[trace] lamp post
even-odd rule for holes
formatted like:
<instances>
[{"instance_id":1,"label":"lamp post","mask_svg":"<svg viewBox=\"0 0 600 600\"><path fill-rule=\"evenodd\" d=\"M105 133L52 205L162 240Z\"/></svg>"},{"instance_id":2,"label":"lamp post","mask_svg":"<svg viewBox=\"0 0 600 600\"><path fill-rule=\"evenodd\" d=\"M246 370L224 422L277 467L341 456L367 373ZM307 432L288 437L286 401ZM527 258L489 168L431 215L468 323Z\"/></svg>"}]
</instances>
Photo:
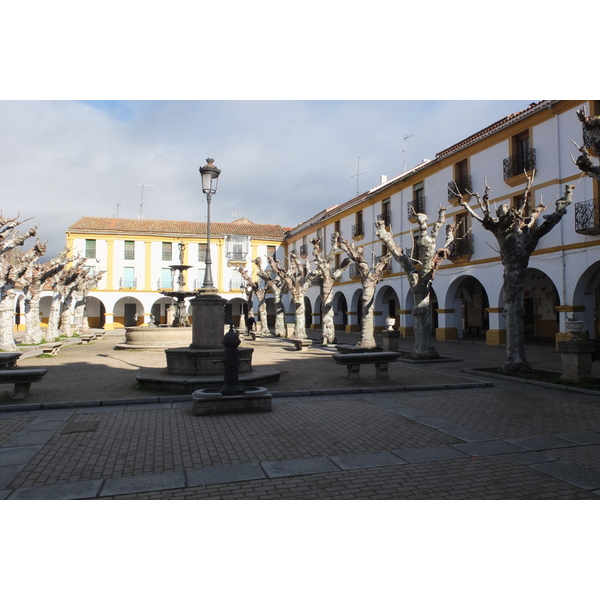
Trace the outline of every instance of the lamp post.
<instances>
[{"instance_id":1,"label":"lamp post","mask_svg":"<svg viewBox=\"0 0 600 600\"><path fill-rule=\"evenodd\" d=\"M199 168L202 180L202 191L206 194L207 202L207 246L205 260L205 271L202 289L214 289L214 285L212 277L212 270L210 230L210 208L212 195L217 191L218 178L221 171L213 164L215 159L207 158L207 165Z\"/></svg>"}]
</instances>

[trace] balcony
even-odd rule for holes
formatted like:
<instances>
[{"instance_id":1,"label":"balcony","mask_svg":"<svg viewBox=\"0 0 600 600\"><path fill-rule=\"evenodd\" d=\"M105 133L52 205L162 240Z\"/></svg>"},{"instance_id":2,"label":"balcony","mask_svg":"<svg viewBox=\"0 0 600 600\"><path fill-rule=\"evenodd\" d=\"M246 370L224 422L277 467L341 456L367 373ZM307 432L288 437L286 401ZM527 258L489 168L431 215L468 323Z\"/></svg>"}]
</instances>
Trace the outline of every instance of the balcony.
<instances>
[{"instance_id":1,"label":"balcony","mask_svg":"<svg viewBox=\"0 0 600 600\"><path fill-rule=\"evenodd\" d=\"M229 262L246 262L247 251L230 251L226 253L226 256Z\"/></svg>"},{"instance_id":2,"label":"balcony","mask_svg":"<svg viewBox=\"0 0 600 600\"><path fill-rule=\"evenodd\" d=\"M526 182L527 178L526 173L533 171L536 167L536 153L535 149L529 149L528 151L522 154L517 154L510 156L503 161L503 177L505 182L512 186L519 185Z\"/></svg>"},{"instance_id":3,"label":"balcony","mask_svg":"<svg viewBox=\"0 0 600 600\"><path fill-rule=\"evenodd\" d=\"M352 226L352 237L358 237L364 235L364 223L361 221Z\"/></svg>"},{"instance_id":4,"label":"balcony","mask_svg":"<svg viewBox=\"0 0 600 600\"><path fill-rule=\"evenodd\" d=\"M575 229L577 233L584 235L600 235L600 200L596 198L591 200L583 201L575 203Z\"/></svg>"},{"instance_id":5,"label":"balcony","mask_svg":"<svg viewBox=\"0 0 600 600\"><path fill-rule=\"evenodd\" d=\"M355 262L351 262L349 266L348 272L351 279L358 279L360 278L360 274L358 270L357 266Z\"/></svg>"},{"instance_id":6,"label":"balcony","mask_svg":"<svg viewBox=\"0 0 600 600\"><path fill-rule=\"evenodd\" d=\"M119 282L119 288L122 289L136 289L137 287L137 279L135 278L132 279L128 278L121 278Z\"/></svg>"},{"instance_id":7,"label":"balcony","mask_svg":"<svg viewBox=\"0 0 600 600\"><path fill-rule=\"evenodd\" d=\"M447 183L448 191L448 199L449 203L456 207L459 203L459 201L462 197L471 193L473 189L472 183L472 179L470 175L464 175L466 176L459 177Z\"/></svg>"},{"instance_id":8,"label":"balcony","mask_svg":"<svg viewBox=\"0 0 600 600\"><path fill-rule=\"evenodd\" d=\"M383 221L386 228L391 226L392 211L389 208L387 210L377 216L377 220L379 221Z\"/></svg>"},{"instance_id":9,"label":"balcony","mask_svg":"<svg viewBox=\"0 0 600 600\"><path fill-rule=\"evenodd\" d=\"M173 289L173 282L171 278L167 279L158 279L157 282L157 289L161 289L167 291L172 291Z\"/></svg>"},{"instance_id":10,"label":"balcony","mask_svg":"<svg viewBox=\"0 0 600 600\"><path fill-rule=\"evenodd\" d=\"M455 239L449 247L450 253L449 260L453 262L468 261L474 252L474 239L473 234L468 233L460 238Z\"/></svg>"},{"instance_id":11,"label":"balcony","mask_svg":"<svg viewBox=\"0 0 600 600\"><path fill-rule=\"evenodd\" d=\"M307 246L308 245L304 244L300 246L300 250L299 254L301 258L307 258L308 253L307 252Z\"/></svg>"},{"instance_id":12,"label":"balcony","mask_svg":"<svg viewBox=\"0 0 600 600\"><path fill-rule=\"evenodd\" d=\"M425 198L421 197L410 202L408 202L407 206L408 218L411 223L415 223L417 220L417 213L426 213L425 202Z\"/></svg>"}]
</instances>

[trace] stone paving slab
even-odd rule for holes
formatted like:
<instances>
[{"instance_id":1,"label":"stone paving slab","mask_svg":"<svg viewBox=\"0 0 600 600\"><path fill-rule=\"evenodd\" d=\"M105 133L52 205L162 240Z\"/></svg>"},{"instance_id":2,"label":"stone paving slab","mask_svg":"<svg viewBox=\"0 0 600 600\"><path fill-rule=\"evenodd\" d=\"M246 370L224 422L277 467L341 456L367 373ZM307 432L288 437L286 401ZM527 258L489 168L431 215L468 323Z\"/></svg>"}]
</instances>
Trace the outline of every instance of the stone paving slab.
<instances>
[{"instance_id":1,"label":"stone paving slab","mask_svg":"<svg viewBox=\"0 0 600 600\"><path fill-rule=\"evenodd\" d=\"M580 433L560 434L554 434L553 437L565 440L574 444L581 445L591 445L600 444L600 432L578 432Z\"/></svg>"},{"instance_id":2,"label":"stone paving slab","mask_svg":"<svg viewBox=\"0 0 600 600\"><path fill-rule=\"evenodd\" d=\"M546 450L555 448L568 447L574 445L574 443L569 441L552 436L533 436L535 437L519 438L513 438L505 440L510 443L528 450Z\"/></svg>"},{"instance_id":3,"label":"stone paving slab","mask_svg":"<svg viewBox=\"0 0 600 600\"><path fill-rule=\"evenodd\" d=\"M113 478L106 481L99 495L104 496L163 490L177 488L185 486L185 474L182 472L168 472L166 473L161 473L127 477Z\"/></svg>"},{"instance_id":4,"label":"stone paving slab","mask_svg":"<svg viewBox=\"0 0 600 600\"><path fill-rule=\"evenodd\" d=\"M561 461L554 461L531 465L531 468L586 490L596 490L600 489L600 473L589 469Z\"/></svg>"},{"instance_id":5,"label":"stone paving slab","mask_svg":"<svg viewBox=\"0 0 600 600\"><path fill-rule=\"evenodd\" d=\"M52 485L18 489L11 494L9 500L71 500L92 498L96 497L100 490L103 480L92 480L79 482L65 483Z\"/></svg>"},{"instance_id":6,"label":"stone paving slab","mask_svg":"<svg viewBox=\"0 0 600 600\"><path fill-rule=\"evenodd\" d=\"M39 445L37 446L17 446L0 448L0 466L26 465L43 447L43 445Z\"/></svg>"},{"instance_id":7,"label":"stone paving slab","mask_svg":"<svg viewBox=\"0 0 600 600\"><path fill-rule=\"evenodd\" d=\"M346 470L368 468L393 465L402 464L407 462L391 452L382 452L378 453L352 454L349 455L337 456L328 457L341 469Z\"/></svg>"},{"instance_id":8,"label":"stone paving slab","mask_svg":"<svg viewBox=\"0 0 600 600\"><path fill-rule=\"evenodd\" d=\"M203 486L215 484L237 482L267 478L264 472L259 464L252 464L234 465L219 467L195 469L190 469L186 471L186 475L188 486L192 487L197 486Z\"/></svg>"},{"instance_id":9,"label":"stone paving slab","mask_svg":"<svg viewBox=\"0 0 600 600\"><path fill-rule=\"evenodd\" d=\"M394 453L398 455L406 461L410 463L426 462L451 460L469 457L468 455L450 446L436 446L434 447L417 448L400 450L395 450Z\"/></svg>"},{"instance_id":10,"label":"stone paving slab","mask_svg":"<svg viewBox=\"0 0 600 600\"><path fill-rule=\"evenodd\" d=\"M467 442L473 442L488 441L497 439L497 436L480 431L480 430L465 426L453 425L454 426L438 428L440 432L444 433Z\"/></svg>"},{"instance_id":11,"label":"stone paving slab","mask_svg":"<svg viewBox=\"0 0 600 600\"><path fill-rule=\"evenodd\" d=\"M289 477L293 476L320 473L339 470L339 467L328 458L316 458L312 459L300 459L276 462L267 461L260 464L270 478L281 477Z\"/></svg>"},{"instance_id":12,"label":"stone paving slab","mask_svg":"<svg viewBox=\"0 0 600 600\"><path fill-rule=\"evenodd\" d=\"M454 444L453 447L460 451L470 455L479 457L482 456L513 453L518 450L518 447L506 442L498 440L494 440L490 441L474 442L458 444Z\"/></svg>"}]
</instances>

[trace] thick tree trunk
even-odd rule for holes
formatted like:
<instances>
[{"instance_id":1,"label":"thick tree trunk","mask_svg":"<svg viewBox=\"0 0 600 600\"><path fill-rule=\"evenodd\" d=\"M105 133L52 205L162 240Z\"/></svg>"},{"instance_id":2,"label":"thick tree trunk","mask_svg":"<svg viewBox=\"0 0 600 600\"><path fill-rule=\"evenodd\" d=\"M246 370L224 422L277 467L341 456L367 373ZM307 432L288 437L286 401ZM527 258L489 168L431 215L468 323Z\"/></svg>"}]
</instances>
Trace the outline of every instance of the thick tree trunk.
<instances>
[{"instance_id":1,"label":"thick tree trunk","mask_svg":"<svg viewBox=\"0 0 600 600\"><path fill-rule=\"evenodd\" d=\"M12 289L2 291L2 298L0 301L0 347L3 352L16 352L17 348L14 337L14 300L16 292Z\"/></svg>"},{"instance_id":2,"label":"thick tree trunk","mask_svg":"<svg viewBox=\"0 0 600 600\"><path fill-rule=\"evenodd\" d=\"M63 303L61 312L60 321L60 333L67 337L71 337L73 334L73 325L71 322L72 310L72 306L73 298L72 293L68 293Z\"/></svg>"},{"instance_id":3,"label":"thick tree trunk","mask_svg":"<svg viewBox=\"0 0 600 600\"><path fill-rule=\"evenodd\" d=\"M264 334L269 334L267 309L266 302L266 290L262 289L255 293L259 302L258 309L259 313L259 317L261 325L261 332Z\"/></svg>"},{"instance_id":4,"label":"thick tree trunk","mask_svg":"<svg viewBox=\"0 0 600 600\"><path fill-rule=\"evenodd\" d=\"M299 340L307 339L306 328L306 316L304 300L305 294L300 290L294 290L292 293L294 303L295 321L294 330L290 339Z\"/></svg>"},{"instance_id":5,"label":"thick tree trunk","mask_svg":"<svg viewBox=\"0 0 600 600\"><path fill-rule=\"evenodd\" d=\"M414 304L412 312L414 318L415 344L411 357L415 359L428 359L439 358L439 353L435 350L430 308L430 293L428 287L425 285L412 288Z\"/></svg>"},{"instance_id":6,"label":"thick tree trunk","mask_svg":"<svg viewBox=\"0 0 600 600\"><path fill-rule=\"evenodd\" d=\"M53 295L51 305L48 322L48 328L46 334L46 341L51 342L55 341L59 336L60 308L61 308L62 296L60 293L55 291Z\"/></svg>"},{"instance_id":7,"label":"thick tree trunk","mask_svg":"<svg viewBox=\"0 0 600 600\"><path fill-rule=\"evenodd\" d=\"M274 334L278 337L287 337L287 332L285 322L285 312L282 297L281 289L277 286L272 286L271 288L273 293L275 312L275 327Z\"/></svg>"},{"instance_id":8,"label":"thick tree trunk","mask_svg":"<svg viewBox=\"0 0 600 600\"><path fill-rule=\"evenodd\" d=\"M40 297L41 285L33 284L29 286L24 303L24 310L26 318L26 331L23 339L23 343L28 344L41 344L43 337L41 325L39 308L40 306Z\"/></svg>"},{"instance_id":9,"label":"thick tree trunk","mask_svg":"<svg viewBox=\"0 0 600 600\"><path fill-rule=\"evenodd\" d=\"M333 298L333 281L323 281L321 288L322 310L322 345L332 344L336 344L337 340L334 321Z\"/></svg>"},{"instance_id":10,"label":"thick tree trunk","mask_svg":"<svg viewBox=\"0 0 600 600\"><path fill-rule=\"evenodd\" d=\"M376 283L371 281L366 284L363 289L362 302L361 338L357 344L357 346L368 349L377 348L378 346L374 337L374 298Z\"/></svg>"},{"instance_id":11,"label":"thick tree trunk","mask_svg":"<svg viewBox=\"0 0 600 600\"><path fill-rule=\"evenodd\" d=\"M503 371L508 373L515 372L530 372L534 370L525 358L525 329L524 325L525 311L523 282L526 266L518 265L513 262L508 262L504 269L504 280L503 294L507 341L506 350L506 361L503 366Z\"/></svg>"},{"instance_id":12,"label":"thick tree trunk","mask_svg":"<svg viewBox=\"0 0 600 600\"><path fill-rule=\"evenodd\" d=\"M75 333L82 336L84 329L84 316L86 301L85 294L81 291L77 290L74 294L74 325Z\"/></svg>"}]
</instances>

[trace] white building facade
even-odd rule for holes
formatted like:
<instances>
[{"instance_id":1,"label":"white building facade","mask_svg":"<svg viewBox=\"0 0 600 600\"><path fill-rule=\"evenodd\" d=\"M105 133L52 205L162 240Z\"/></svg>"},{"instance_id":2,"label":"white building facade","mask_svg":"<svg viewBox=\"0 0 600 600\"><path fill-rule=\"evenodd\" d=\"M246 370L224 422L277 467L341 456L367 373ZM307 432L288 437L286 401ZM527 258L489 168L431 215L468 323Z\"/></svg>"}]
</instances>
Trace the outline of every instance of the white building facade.
<instances>
[{"instance_id":1,"label":"white building facade","mask_svg":"<svg viewBox=\"0 0 600 600\"><path fill-rule=\"evenodd\" d=\"M564 195L565 184L575 185L574 200L559 225L541 240L530 261L525 281L526 335L538 339L566 339L566 319L582 320L590 338L600 338L600 219L598 182L582 175L570 156L579 154L570 140L582 145L582 128L575 111L585 106L587 114L600 114L600 101L544 101L529 106L439 153L435 157L347 202L324 211L290 231L286 240L288 248L310 259L312 248L309 241L317 235L323 239L326 253L330 248L332 232L337 231L364 251L364 256L374 258L388 251L375 234L374 222L379 218L385 219L397 244L410 253L417 230L414 212L427 213L431 225L436 220L440 205L447 207L446 220L459 226L451 260L442 265L433 283L432 314L437 341L477 336L485 337L488 345L502 345L506 338L502 296L503 268L493 235L482 228L458 203L448 188L456 186L461 193L469 190L482 196L487 182L493 212L501 204L515 204L523 193L527 176L535 175L531 190L530 207L543 202L553 212L553 202ZM387 317L393 317L400 332L407 337L413 335L412 295L399 263L394 261L375 292L375 331L382 331ZM350 331L359 330L361 285L350 266L336 287L334 302L336 327ZM307 293L308 326L319 328L321 304L318 286L312 286ZM480 214L476 200L471 198L469 205ZM439 235L438 246L443 246L443 232Z\"/></svg>"}]
</instances>

